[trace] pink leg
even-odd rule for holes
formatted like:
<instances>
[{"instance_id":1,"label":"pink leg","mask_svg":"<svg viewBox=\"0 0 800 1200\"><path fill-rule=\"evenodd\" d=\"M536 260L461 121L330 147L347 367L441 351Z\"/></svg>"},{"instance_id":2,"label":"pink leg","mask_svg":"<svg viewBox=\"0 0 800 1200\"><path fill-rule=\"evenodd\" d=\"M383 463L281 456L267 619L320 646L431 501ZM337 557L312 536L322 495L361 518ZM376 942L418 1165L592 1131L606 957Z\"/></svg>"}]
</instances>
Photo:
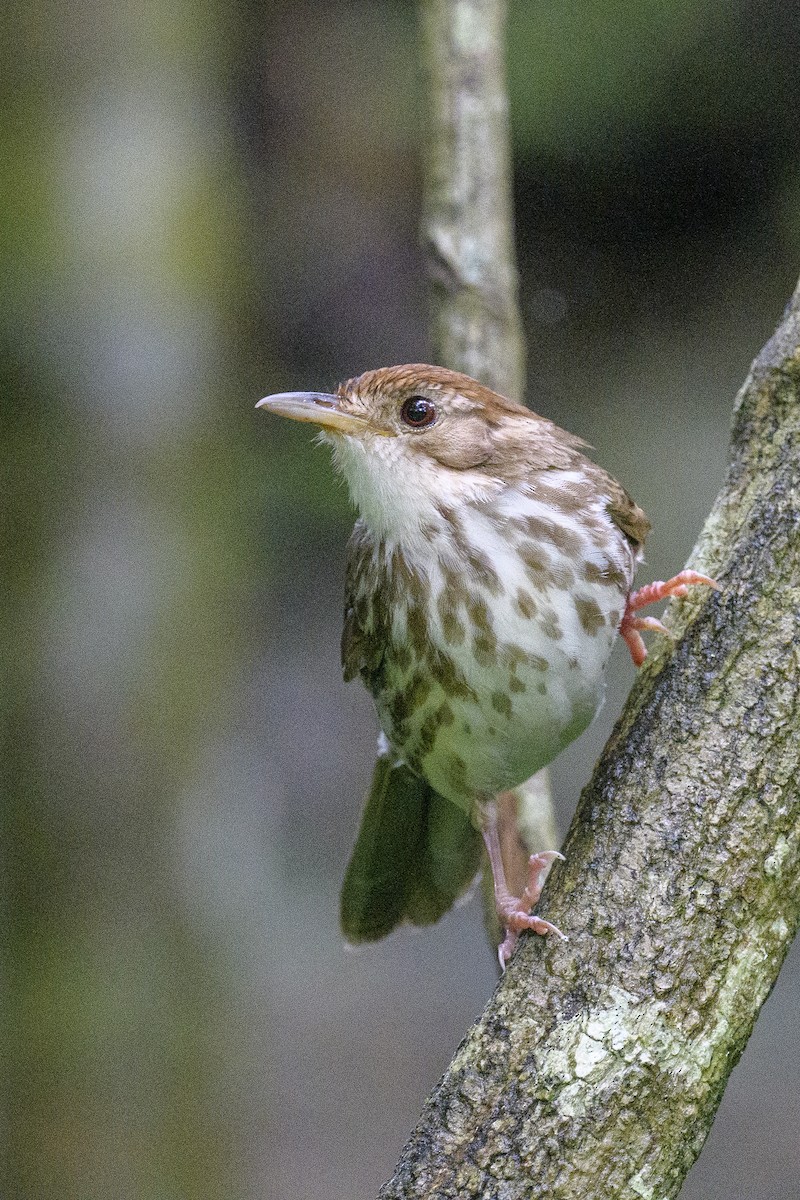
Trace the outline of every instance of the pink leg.
<instances>
[{"instance_id":1,"label":"pink leg","mask_svg":"<svg viewBox=\"0 0 800 1200\"><path fill-rule=\"evenodd\" d=\"M489 804L485 810L482 830L493 875L495 901L499 920L505 932L505 937L498 949L498 957L503 971L514 949L520 931L531 930L542 935L553 934L565 940L564 935L552 923L533 915L530 911L539 899L546 875L554 859L564 858L558 851L546 851L529 857L529 881L520 897L513 896L507 886L497 826L497 819L494 804Z\"/></svg>"},{"instance_id":2,"label":"pink leg","mask_svg":"<svg viewBox=\"0 0 800 1200\"><path fill-rule=\"evenodd\" d=\"M645 660L647 651L640 631L647 630L668 633L666 628L657 618L633 616L639 609L669 597L682 597L687 595L689 585L705 585L718 590L718 586L714 580L692 570L684 570L666 582L658 581L648 584L629 595L619 631L629 648L634 663L638 668Z\"/></svg>"}]
</instances>

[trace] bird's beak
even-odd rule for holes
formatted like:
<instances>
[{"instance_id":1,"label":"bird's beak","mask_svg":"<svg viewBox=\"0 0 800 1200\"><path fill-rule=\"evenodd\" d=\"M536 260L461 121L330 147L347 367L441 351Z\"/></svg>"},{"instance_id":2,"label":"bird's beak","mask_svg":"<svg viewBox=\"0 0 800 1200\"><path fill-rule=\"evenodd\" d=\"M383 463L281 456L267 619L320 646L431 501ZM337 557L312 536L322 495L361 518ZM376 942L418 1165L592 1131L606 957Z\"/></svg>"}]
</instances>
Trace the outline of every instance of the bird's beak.
<instances>
[{"instance_id":1,"label":"bird's beak","mask_svg":"<svg viewBox=\"0 0 800 1200\"><path fill-rule=\"evenodd\" d=\"M260 400L256 406L294 420L313 423L328 431L355 436L362 435L368 431L376 433L385 432L371 427L367 419L359 415L342 411L340 404L340 398L332 394L309 392L291 392L271 395Z\"/></svg>"}]
</instances>

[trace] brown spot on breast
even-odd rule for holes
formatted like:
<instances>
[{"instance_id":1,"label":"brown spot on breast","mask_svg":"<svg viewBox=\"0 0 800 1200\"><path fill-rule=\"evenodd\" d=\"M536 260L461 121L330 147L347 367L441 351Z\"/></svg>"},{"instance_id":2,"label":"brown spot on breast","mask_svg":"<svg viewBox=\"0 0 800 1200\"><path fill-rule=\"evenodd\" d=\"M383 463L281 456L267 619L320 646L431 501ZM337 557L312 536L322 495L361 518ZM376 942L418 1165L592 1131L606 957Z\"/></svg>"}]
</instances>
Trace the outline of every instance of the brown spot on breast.
<instances>
[{"instance_id":1,"label":"brown spot on breast","mask_svg":"<svg viewBox=\"0 0 800 1200\"><path fill-rule=\"evenodd\" d=\"M512 524L522 532L535 541L552 541L552 535L555 527L553 523L536 516L517 516L512 519Z\"/></svg>"},{"instance_id":2,"label":"brown spot on breast","mask_svg":"<svg viewBox=\"0 0 800 1200\"><path fill-rule=\"evenodd\" d=\"M448 601L455 611L459 604L466 603L468 597L467 589L462 577L459 572L447 566L442 566L442 572Z\"/></svg>"},{"instance_id":3,"label":"brown spot on breast","mask_svg":"<svg viewBox=\"0 0 800 1200\"><path fill-rule=\"evenodd\" d=\"M409 571L407 585L409 594L417 605L423 606L429 598L426 587L421 578L415 571Z\"/></svg>"},{"instance_id":4,"label":"brown spot on breast","mask_svg":"<svg viewBox=\"0 0 800 1200\"><path fill-rule=\"evenodd\" d=\"M481 551L471 548L467 555L467 562L475 575L483 586L493 595L498 595L502 589L501 581L488 556Z\"/></svg>"},{"instance_id":5,"label":"brown spot on breast","mask_svg":"<svg viewBox=\"0 0 800 1200\"><path fill-rule=\"evenodd\" d=\"M553 530L550 536L553 543L566 554L570 556L578 557L583 548L584 542L582 537L573 530L564 525L554 525Z\"/></svg>"},{"instance_id":6,"label":"brown spot on breast","mask_svg":"<svg viewBox=\"0 0 800 1200\"><path fill-rule=\"evenodd\" d=\"M418 733L412 752L418 761L431 751L435 743L440 726L436 713L431 713L422 724Z\"/></svg>"},{"instance_id":7,"label":"brown spot on breast","mask_svg":"<svg viewBox=\"0 0 800 1200\"><path fill-rule=\"evenodd\" d=\"M542 656L530 653L532 654L527 655L527 661L534 669L540 672L543 672L549 669L550 664L548 660Z\"/></svg>"},{"instance_id":8,"label":"brown spot on breast","mask_svg":"<svg viewBox=\"0 0 800 1200\"><path fill-rule=\"evenodd\" d=\"M476 660L480 666L486 667L490 667L496 664L497 660L497 642L493 632L487 632L476 635L473 640L473 653Z\"/></svg>"},{"instance_id":9,"label":"brown spot on breast","mask_svg":"<svg viewBox=\"0 0 800 1200\"><path fill-rule=\"evenodd\" d=\"M526 684L515 675L511 675L508 684L509 691L513 693L520 693L526 691Z\"/></svg>"},{"instance_id":10,"label":"brown spot on breast","mask_svg":"<svg viewBox=\"0 0 800 1200\"><path fill-rule=\"evenodd\" d=\"M533 482L533 494L535 498L566 514L574 514L580 512L595 493L590 481L583 482L571 480L567 485L558 486L540 481Z\"/></svg>"},{"instance_id":11,"label":"brown spot on breast","mask_svg":"<svg viewBox=\"0 0 800 1200\"><path fill-rule=\"evenodd\" d=\"M514 671L519 665L529 661L528 653L520 646L514 643L508 643L502 647L502 660L504 664L510 671Z\"/></svg>"},{"instance_id":12,"label":"brown spot on breast","mask_svg":"<svg viewBox=\"0 0 800 1200\"><path fill-rule=\"evenodd\" d=\"M582 576L588 583L602 583L615 586L626 594L630 586L630 582L623 568L609 557L604 555L603 565L599 565L591 560L586 560L583 567Z\"/></svg>"},{"instance_id":13,"label":"brown spot on breast","mask_svg":"<svg viewBox=\"0 0 800 1200\"><path fill-rule=\"evenodd\" d=\"M605 582L607 577L606 570L607 569L588 559L583 564L582 577L586 582L595 583Z\"/></svg>"},{"instance_id":14,"label":"brown spot on breast","mask_svg":"<svg viewBox=\"0 0 800 1200\"><path fill-rule=\"evenodd\" d=\"M605 625L605 617L597 602L590 598L580 597L574 597L573 600L580 623L585 632L591 636L595 636L600 629Z\"/></svg>"},{"instance_id":15,"label":"brown spot on breast","mask_svg":"<svg viewBox=\"0 0 800 1200\"><path fill-rule=\"evenodd\" d=\"M394 576L398 584L407 590L411 585L412 573L409 568L404 556L399 549L394 549L391 554L389 566L390 573Z\"/></svg>"},{"instance_id":16,"label":"brown spot on breast","mask_svg":"<svg viewBox=\"0 0 800 1200\"><path fill-rule=\"evenodd\" d=\"M550 581L552 585L562 590L567 591L571 590L575 583L575 573L569 561L565 558L559 558L552 562L550 570Z\"/></svg>"},{"instance_id":17,"label":"brown spot on breast","mask_svg":"<svg viewBox=\"0 0 800 1200\"><path fill-rule=\"evenodd\" d=\"M492 626L487 605L483 600L469 602L467 606L469 617L473 624L477 628L488 633L492 631Z\"/></svg>"},{"instance_id":18,"label":"brown spot on breast","mask_svg":"<svg viewBox=\"0 0 800 1200\"><path fill-rule=\"evenodd\" d=\"M537 588L548 580L550 564L549 557L542 551L541 547L531 542L523 542L518 549L518 554L534 584Z\"/></svg>"},{"instance_id":19,"label":"brown spot on breast","mask_svg":"<svg viewBox=\"0 0 800 1200\"><path fill-rule=\"evenodd\" d=\"M413 649L419 659L424 658L429 641L427 627L427 623L422 606L411 603L408 609L406 618L408 635Z\"/></svg>"},{"instance_id":20,"label":"brown spot on breast","mask_svg":"<svg viewBox=\"0 0 800 1200\"><path fill-rule=\"evenodd\" d=\"M448 698L455 698L477 700L477 695L468 683L463 673L448 655L432 648L427 660L429 669L433 677Z\"/></svg>"},{"instance_id":21,"label":"brown spot on breast","mask_svg":"<svg viewBox=\"0 0 800 1200\"><path fill-rule=\"evenodd\" d=\"M442 631L446 642L450 645L461 645L465 641L466 633L464 625L453 615L449 614L442 620Z\"/></svg>"},{"instance_id":22,"label":"brown spot on breast","mask_svg":"<svg viewBox=\"0 0 800 1200\"><path fill-rule=\"evenodd\" d=\"M445 702L439 708L436 715L440 725L444 727L453 723L455 719L455 716L452 708L449 703Z\"/></svg>"},{"instance_id":23,"label":"brown spot on breast","mask_svg":"<svg viewBox=\"0 0 800 1200\"><path fill-rule=\"evenodd\" d=\"M388 704L388 712L393 725L396 726L405 721L408 715L408 707L406 694L404 689L399 689L390 698Z\"/></svg>"},{"instance_id":24,"label":"brown spot on breast","mask_svg":"<svg viewBox=\"0 0 800 1200\"><path fill-rule=\"evenodd\" d=\"M510 718L512 713L512 703L508 695L499 691L494 691L491 696L491 703L493 708L504 717Z\"/></svg>"},{"instance_id":25,"label":"brown spot on breast","mask_svg":"<svg viewBox=\"0 0 800 1200\"><path fill-rule=\"evenodd\" d=\"M530 619L535 615L537 608L534 597L525 589L518 588L514 601L514 606L523 618Z\"/></svg>"},{"instance_id":26,"label":"brown spot on breast","mask_svg":"<svg viewBox=\"0 0 800 1200\"><path fill-rule=\"evenodd\" d=\"M455 790L465 792L467 791L466 780L466 765L463 759L459 755L451 754L447 764L447 770L452 784Z\"/></svg>"},{"instance_id":27,"label":"brown spot on breast","mask_svg":"<svg viewBox=\"0 0 800 1200\"><path fill-rule=\"evenodd\" d=\"M625 571L619 566L609 560L607 575L608 582L618 587L623 594L627 595L631 585L631 581Z\"/></svg>"},{"instance_id":28,"label":"brown spot on breast","mask_svg":"<svg viewBox=\"0 0 800 1200\"><path fill-rule=\"evenodd\" d=\"M409 706L412 711L422 705L430 693L432 688L432 682L429 675L423 672L418 671L412 678L407 687L406 691L407 701Z\"/></svg>"},{"instance_id":29,"label":"brown spot on breast","mask_svg":"<svg viewBox=\"0 0 800 1200\"><path fill-rule=\"evenodd\" d=\"M441 591L437 600L437 608L441 623L443 635L446 642L451 645L459 645L463 643L466 635L464 626L457 616L457 604L450 589L446 588Z\"/></svg>"},{"instance_id":30,"label":"brown spot on breast","mask_svg":"<svg viewBox=\"0 0 800 1200\"><path fill-rule=\"evenodd\" d=\"M392 650L392 660L399 670L405 672L411 666L412 658L411 651L405 642L393 643Z\"/></svg>"},{"instance_id":31,"label":"brown spot on breast","mask_svg":"<svg viewBox=\"0 0 800 1200\"><path fill-rule=\"evenodd\" d=\"M554 640L559 640L563 637L563 633L554 610L549 608L540 613L540 626L541 630L545 636Z\"/></svg>"}]
</instances>

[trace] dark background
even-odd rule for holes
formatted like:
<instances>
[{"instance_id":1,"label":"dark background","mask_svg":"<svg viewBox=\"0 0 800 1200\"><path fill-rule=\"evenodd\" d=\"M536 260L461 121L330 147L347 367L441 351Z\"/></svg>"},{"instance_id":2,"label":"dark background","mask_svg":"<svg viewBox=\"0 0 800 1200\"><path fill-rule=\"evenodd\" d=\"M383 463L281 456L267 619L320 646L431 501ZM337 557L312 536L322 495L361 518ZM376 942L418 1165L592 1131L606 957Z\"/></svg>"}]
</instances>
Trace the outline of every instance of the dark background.
<instances>
[{"instance_id":1,"label":"dark background","mask_svg":"<svg viewBox=\"0 0 800 1200\"><path fill-rule=\"evenodd\" d=\"M6 1049L1 1079L6 1197L160 1200L188 1197L351 1200L372 1195L391 1169L427 1094L495 984L494 964L474 901L428 932L400 932L375 949L347 953L336 928L337 893L373 758L376 724L366 694L342 683L337 659L348 498L306 430L252 411L266 391L324 387L365 368L430 357L418 236L422 100L414 5L346 2L220 5L212 0L57 0L6 9L0 169L4 563L2 716L3 998ZM800 265L800 19L793 4L602 0L517 3L511 5L510 52L517 230L532 406L593 442L598 460L628 485L655 523L642 581L680 569L723 477L732 398L794 287ZM793 955L766 1007L684 1196L693 1200L794 1195L800 1166L799 957ZM634 674L620 649L605 711L553 769L563 830Z\"/></svg>"}]
</instances>

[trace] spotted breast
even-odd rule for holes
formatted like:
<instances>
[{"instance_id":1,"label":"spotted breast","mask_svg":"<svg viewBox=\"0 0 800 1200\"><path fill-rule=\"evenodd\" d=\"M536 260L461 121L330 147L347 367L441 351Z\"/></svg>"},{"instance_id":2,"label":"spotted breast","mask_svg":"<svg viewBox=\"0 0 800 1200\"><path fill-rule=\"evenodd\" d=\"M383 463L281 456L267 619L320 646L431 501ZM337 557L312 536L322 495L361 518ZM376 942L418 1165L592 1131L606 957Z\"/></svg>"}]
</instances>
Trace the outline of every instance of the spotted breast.
<instances>
[{"instance_id":1,"label":"spotted breast","mask_svg":"<svg viewBox=\"0 0 800 1200\"><path fill-rule=\"evenodd\" d=\"M376 700L381 725L394 751L440 794L462 805L520 784L548 762L590 723L602 700L604 672L620 624L639 551L609 514L607 501L587 492L579 511L565 511L553 498L574 497L581 482L566 470L456 508L441 505L425 525L425 538L405 547L398 540L376 537L362 520L352 536L343 649L347 677L360 673Z\"/></svg>"}]
</instances>

